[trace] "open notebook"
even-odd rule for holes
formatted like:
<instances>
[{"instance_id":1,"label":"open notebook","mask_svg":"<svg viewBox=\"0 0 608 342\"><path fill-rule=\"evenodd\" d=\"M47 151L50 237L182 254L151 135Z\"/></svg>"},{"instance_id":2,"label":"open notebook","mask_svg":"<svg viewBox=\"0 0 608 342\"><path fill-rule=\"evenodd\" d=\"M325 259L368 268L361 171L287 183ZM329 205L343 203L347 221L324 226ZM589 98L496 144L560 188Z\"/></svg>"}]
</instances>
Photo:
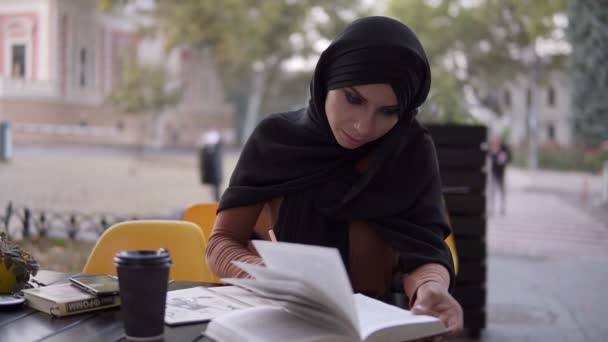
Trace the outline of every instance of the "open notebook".
<instances>
[{"instance_id":1,"label":"open notebook","mask_svg":"<svg viewBox=\"0 0 608 342\"><path fill-rule=\"evenodd\" d=\"M405 341L442 334L446 329L437 318L420 315L414 315L407 311L360 294L354 294L338 251L333 248L278 242L257 241L252 242L267 267L236 262L235 264L250 274L254 279L227 278L222 280L250 291L261 297L270 299L281 305L265 306L258 306L230 312L211 320L204 333L218 342L246 341L387 341Z\"/></svg>"}]
</instances>

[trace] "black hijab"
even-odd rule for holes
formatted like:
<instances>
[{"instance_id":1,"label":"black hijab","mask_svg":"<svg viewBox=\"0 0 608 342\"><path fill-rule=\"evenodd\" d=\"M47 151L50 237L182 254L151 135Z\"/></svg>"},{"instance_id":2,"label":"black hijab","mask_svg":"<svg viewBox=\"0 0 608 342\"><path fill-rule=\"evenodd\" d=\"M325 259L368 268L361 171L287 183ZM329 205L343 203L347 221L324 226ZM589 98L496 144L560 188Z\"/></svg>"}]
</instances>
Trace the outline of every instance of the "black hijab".
<instances>
[{"instance_id":1,"label":"black hijab","mask_svg":"<svg viewBox=\"0 0 608 342\"><path fill-rule=\"evenodd\" d=\"M399 21L384 17L366 17L355 21L345 28L322 54L316 67L311 85L311 98L307 109L270 115L260 122L245 145L227 189L221 198L219 210L264 202L283 196L278 221L274 228L278 240L337 247L348 266L348 223L355 220L366 221L398 252L401 270L408 273L422 264L433 262L445 265L453 278L451 254L443 239L451 232L442 209L440 180L435 148L429 135L414 117L418 107L426 100L430 87L430 69L424 50L414 33ZM327 91L343 87L374 83L389 83L394 90L400 106L399 121L389 132L379 139L353 150L343 148L336 141L329 126L324 108ZM361 175L355 170L355 163L372 152L368 169Z\"/></svg>"}]
</instances>

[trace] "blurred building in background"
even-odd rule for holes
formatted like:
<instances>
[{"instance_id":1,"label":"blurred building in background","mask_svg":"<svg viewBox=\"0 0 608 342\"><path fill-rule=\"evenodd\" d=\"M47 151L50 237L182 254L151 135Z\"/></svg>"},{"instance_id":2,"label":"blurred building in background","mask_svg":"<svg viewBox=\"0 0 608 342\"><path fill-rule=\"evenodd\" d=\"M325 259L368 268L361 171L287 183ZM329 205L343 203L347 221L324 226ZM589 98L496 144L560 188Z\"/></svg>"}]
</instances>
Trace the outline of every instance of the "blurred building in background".
<instances>
[{"instance_id":1,"label":"blurred building in background","mask_svg":"<svg viewBox=\"0 0 608 342\"><path fill-rule=\"evenodd\" d=\"M555 70L547 73L543 82L533 90L530 82L525 79L521 79L503 84L500 92L503 115L503 125L509 129L509 141L517 146L524 143L528 136L528 123L530 110L536 108L538 142L542 145L548 145L571 146L574 142L574 134L572 120L571 96L572 88L571 80L564 72Z\"/></svg>"},{"instance_id":2,"label":"blurred building in background","mask_svg":"<svg viewBox=\"0 0 608 342\"><path fill-rule=\"evenodd\" d=\"M142 17L130 11L97 12L95 0L0 0L0 121L9 119L13 124L15 141L20 142L57 142L137 145L142 143L148 115L143 114L127 114L105 104L104 101L118 83L130 53L134 50L140 63L164 63L167 70L183 87L180 103L170 113L164 123L166 145L190 146L196 144L201 132L210 129L229 132L233 126L233 106L225 101L222 85L210 56L184 47L173 49L169 55L164 54L162 40L157 38L139 39L136 33Z\"/></svg>"}]
</instances>

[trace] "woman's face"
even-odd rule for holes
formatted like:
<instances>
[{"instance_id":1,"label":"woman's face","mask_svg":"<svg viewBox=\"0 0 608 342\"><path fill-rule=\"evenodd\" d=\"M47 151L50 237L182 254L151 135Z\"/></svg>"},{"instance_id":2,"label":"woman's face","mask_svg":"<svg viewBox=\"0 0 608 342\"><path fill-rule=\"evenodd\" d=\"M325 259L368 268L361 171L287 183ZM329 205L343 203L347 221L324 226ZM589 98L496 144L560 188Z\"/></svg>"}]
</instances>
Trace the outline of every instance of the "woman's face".
<instances>
[{"instance_id":1,"label":"woman's face","mask_svg":"<svg viewBox=\"0 0 608 342\"><path fill-rule=\"evenodd\" d=\"M325 109L330 127L337 142L346 149L355 149L384 135L398 123L399 109L397 98L390 84L367 84L330 90L327 95Z\"/></svg>"}]
</instances>

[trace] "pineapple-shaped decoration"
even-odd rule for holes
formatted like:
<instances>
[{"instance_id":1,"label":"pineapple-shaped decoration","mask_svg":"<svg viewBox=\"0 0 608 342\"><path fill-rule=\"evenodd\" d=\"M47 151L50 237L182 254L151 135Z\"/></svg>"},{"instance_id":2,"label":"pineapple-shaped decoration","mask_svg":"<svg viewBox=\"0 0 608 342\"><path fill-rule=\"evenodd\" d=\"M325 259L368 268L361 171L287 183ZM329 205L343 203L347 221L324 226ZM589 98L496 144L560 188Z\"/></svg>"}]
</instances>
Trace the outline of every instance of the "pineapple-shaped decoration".
<instances>
[{"instance_id":1,"label":"pineapple-shaped decoration","mask_svg":"<svg viewBox=\"0 0 608 342\"><path fill-rule=\"evenodd\" d=\"M31 255L24 251L16 244L10 241L5 232L0 232L0 294L11 294L25 288L31 276L35 276L39 268L39 264Z\"/></svg>"}]
</instances>

